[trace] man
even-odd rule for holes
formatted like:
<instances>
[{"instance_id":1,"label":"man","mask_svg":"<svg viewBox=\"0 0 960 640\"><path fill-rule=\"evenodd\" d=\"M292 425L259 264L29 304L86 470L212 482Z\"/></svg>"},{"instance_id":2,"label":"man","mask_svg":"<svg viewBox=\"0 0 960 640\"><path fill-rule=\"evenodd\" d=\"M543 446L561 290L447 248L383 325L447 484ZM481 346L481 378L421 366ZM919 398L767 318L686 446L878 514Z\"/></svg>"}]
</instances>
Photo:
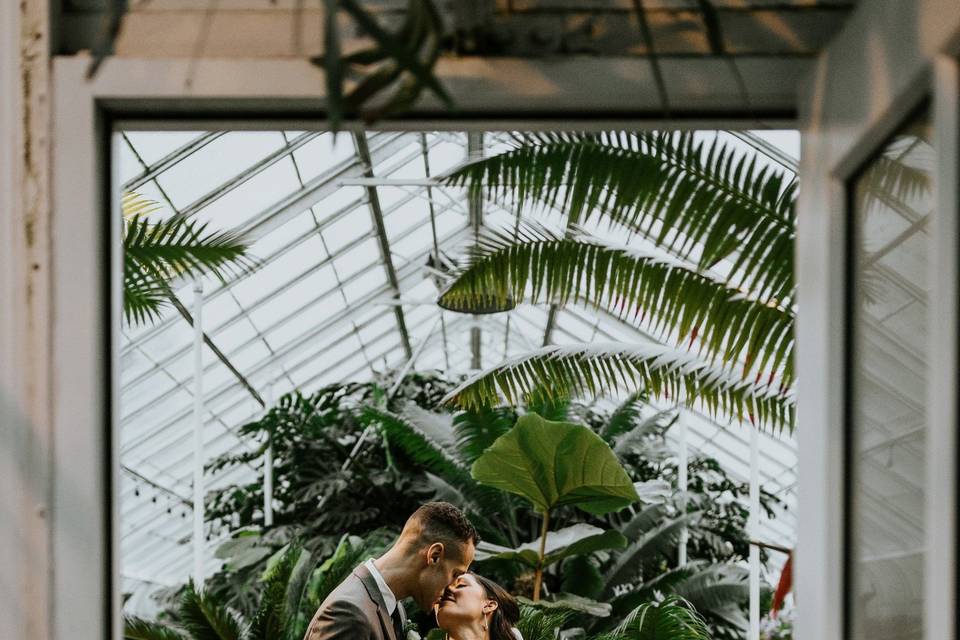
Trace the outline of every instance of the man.
<instances>
[{"instance_id":1,"label":"man","mask_svg":"<svg viewBox=\"0 0 960 640\"><path fill-rule=\"evenodd\" d=\"M461 574L466 572L473 560L478 537L474 528L459 509L446 502L432 502L423 505L409 517L396 543L383 555L356 568L322 603L308 627L304 640L364 639L369 640L404 640L402 630L406 618L399 601L411 596L422 610L430 611L448 585Z\"/></svg>"}]
</instances>

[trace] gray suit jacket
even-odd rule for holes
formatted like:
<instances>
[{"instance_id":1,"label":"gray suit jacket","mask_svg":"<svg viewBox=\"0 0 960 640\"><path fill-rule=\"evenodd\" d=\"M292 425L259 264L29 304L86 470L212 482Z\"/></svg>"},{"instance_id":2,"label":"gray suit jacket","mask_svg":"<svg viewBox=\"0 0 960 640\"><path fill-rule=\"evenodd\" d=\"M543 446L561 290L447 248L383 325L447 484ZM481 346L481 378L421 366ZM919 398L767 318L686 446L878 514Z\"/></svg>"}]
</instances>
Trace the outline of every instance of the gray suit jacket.
<instances>
[{"instance_id":1,"label":"gray suit jacket","mask_svg":"<svg viewBox=\"0 0 960 640\"><path fill-rule=\"evenodd\" d=\"M352 639L375 640L398 640L392 620L387 610L376 581L365 566L361 565L328 595L315 614L307 630L304 640L341 640Z\"/></svg>"}]
</instances>

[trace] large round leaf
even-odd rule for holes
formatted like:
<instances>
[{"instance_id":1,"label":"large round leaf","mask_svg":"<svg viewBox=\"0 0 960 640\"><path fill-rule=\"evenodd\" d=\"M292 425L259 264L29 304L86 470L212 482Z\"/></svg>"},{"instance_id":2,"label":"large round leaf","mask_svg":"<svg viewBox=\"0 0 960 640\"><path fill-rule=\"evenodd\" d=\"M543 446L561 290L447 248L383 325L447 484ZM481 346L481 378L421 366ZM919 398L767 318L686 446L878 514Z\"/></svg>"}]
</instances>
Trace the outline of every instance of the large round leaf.
<instances>
[{"instance_id":1,"label":"large round leaf","mask_svg":"<svg viewBox=\"0 0 960 640\"><path fill-rule=\"evenodd\" d=\"M474 463L471 472L476 481L522 496L531 501L537 510L544 513L559 505L574 505L589 513L600 515L626 507L639 499L633 483L608 445L596 434L585 426L571 423L549 421L533 413L520 417L513 429L501 436Z\"/></svg>"}]
</instances>

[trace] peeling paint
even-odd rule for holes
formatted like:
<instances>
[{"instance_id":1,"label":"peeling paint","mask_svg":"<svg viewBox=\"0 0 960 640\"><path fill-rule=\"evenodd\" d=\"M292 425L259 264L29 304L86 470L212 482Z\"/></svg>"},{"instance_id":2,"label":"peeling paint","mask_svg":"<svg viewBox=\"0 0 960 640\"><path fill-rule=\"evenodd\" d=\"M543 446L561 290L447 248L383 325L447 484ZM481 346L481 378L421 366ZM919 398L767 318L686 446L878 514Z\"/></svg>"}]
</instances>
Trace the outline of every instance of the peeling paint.
<instances>
[{"instance_id":1,"label":"peeling paint","mask_svg":"<svg viewBox=\"0 0 960 640\"><path fill-rule=\"evenodd\" d=\"M21 549L21 564L13 569L19 576L20 599L29 607L21 607L15 623L23 632L17 636L46 640L53 637L52 625L57 604L53 600L52 534L50 512L54 477L53 388L51 300L52 288L49 265L52 259L51 216L50 95L51 69L48 43L51 2L47 0L19 0L8 14L16 15L16 23L4 31L6 52L16 57L10 63L5 90L18 95L9 121L15 130L9 137L11 144L3 151L16 168L10 245L13 250L13 324L16 343L18 405L22 411L24 423L19 446L22 469L22 497L18 517L26 540Z\"/></svg>"},{"instance_id":2,"label":"peeling paint","mask_svg":"<svg viewBox=\"0 0 960 640\"><path fill-rule=\"evenodd\" d=\"M42 199L38 197L42 188L40 183L41 175L34 152L34 128L35 124L34 111L34 78L42 50L43 34L35 20L30 26L25 28L21 36L21 57L20 64L21 76L22 110L21 118L23 135L22 156L25 183L23 228L28 250L35 246L35 227L37 218L40 213ZM25 25L29 7L26 0L22 0L20 6Z\"/></svg>"}]
</instances>

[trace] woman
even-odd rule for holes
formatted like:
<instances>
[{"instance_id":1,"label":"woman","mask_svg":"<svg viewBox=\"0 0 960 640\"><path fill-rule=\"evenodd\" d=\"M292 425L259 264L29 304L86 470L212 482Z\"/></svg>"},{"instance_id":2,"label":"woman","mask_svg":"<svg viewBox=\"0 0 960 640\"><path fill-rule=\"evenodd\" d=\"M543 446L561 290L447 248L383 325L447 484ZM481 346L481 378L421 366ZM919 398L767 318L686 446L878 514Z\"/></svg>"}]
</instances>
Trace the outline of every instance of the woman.
<instances>
[{"instance_id":1,"label":"woman","mask_svg":"<svg viewBox=\"0 0 960 640\"><path fill-rule=\"evenodd\" d=\"M446 588L436 607L436 615L438 626L445 631L451 640L522 640L522 637L515 627L520 615L519 607L515 598L501 587L492 581L473 573L464 573Z\"/></svg>"}]
</instances>

